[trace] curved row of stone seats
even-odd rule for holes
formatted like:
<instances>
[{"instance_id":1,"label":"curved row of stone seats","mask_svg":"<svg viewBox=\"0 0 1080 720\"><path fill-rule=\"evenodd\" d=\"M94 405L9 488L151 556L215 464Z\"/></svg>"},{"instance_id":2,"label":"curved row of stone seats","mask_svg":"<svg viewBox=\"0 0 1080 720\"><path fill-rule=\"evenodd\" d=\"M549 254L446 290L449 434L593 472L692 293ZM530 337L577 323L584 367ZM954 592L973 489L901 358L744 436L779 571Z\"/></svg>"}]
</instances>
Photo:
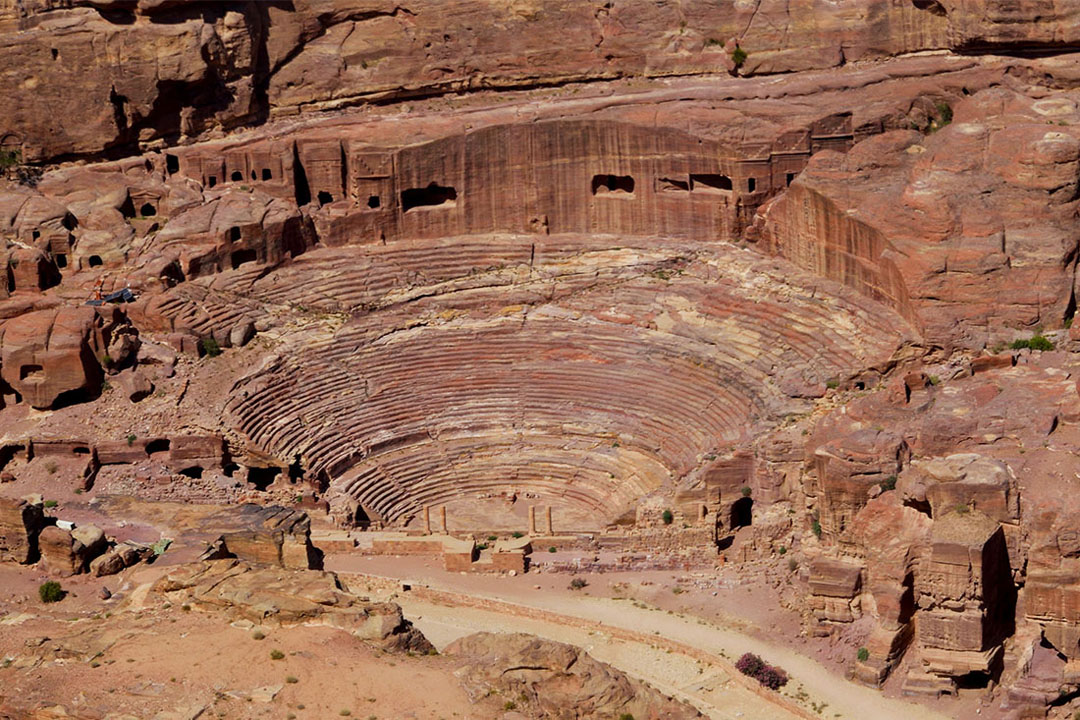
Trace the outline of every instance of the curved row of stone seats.
<instances>
[{"instance_id":1,"label":"curved row of stone seats","mask_svg":"<svg viewBox=\"0 0 1080 720\"><path fill-rule=\"evenodd\" d=\"M583 507L604 507L640 466L654 464L676 478L697 468L703 455L739 445L762 423L808 407L800 398L823 392L826 381L887 360L909 333L894 313L840 286L804 275L787 263L728 246L690 248L675 242L633 240L639 247L620 248L613 237L486 237L314 250L272 273L244 278L226 273L212 283L221 293L283 304L340 303L355 316L334 332L304 336L304 346L286 348L262 375L238 383L228 408L254 448L282 457L303 457L308 470L328 476L336 488L390 522L416 511L422 501L442 502L469 487L498 488L515 476L557 498L561 482ZM594 443L588 450L563 450L548 454L487 453L481 442L462 463L446 452L447 437L490 438L491 447L505 447L508 433L550 438L583 438ZM596 489L573 487L572 479L603 442L639 453L633 464L603 471Z\"/></svg>"},{"instance_id":2,"label":"curved row of stone seats","mask_svg":"<svg viewBox=\"0 0 1080 720\"><path fill-rule=\"evenodd\" d=\"M669 455L698 444L687 440L684 428L697 426L696 434L733 441L742 434L748 400L737 395L728 402L715 402L726 390L714 381L727 373L713 363L679 355L679 350L635 336L619 326L580 328L568 323L503 321L493 329L445 328L437 332L412 332L395 342L358 347L340 361L352 370L352 385L363 381L366 403L340 390L336 394L344 407L334 408L337 422L354 426L362 438L391 427L395 433L408 435L446 419L450 428L460 424L453 416L472 399L482 401L476 409L489 415L494 425L504 425L516 414L528 413L530 421L561 425L568 417L605 427L614 411L629 434L669 445ZM311 375L310 383L299 377L294 399L298 413L308 415L318 406L320 416L334 402L314 380L324 374L318 369L299 371ZM570 347L588 348L588 359L561 358L563 341ZM537 349L554 340L557 345L548 357L536 357ZM468 420L475 424L482 416L469 411ZM741 407L735 417L728 412L733 405ZM283 393L283 388L275 383L272 393ZM641 351L648 346L652 358Z\"/></svg>"},{"instance_id":3,"label":"curved row of stone seats","mask_svg":"<svg viewBox=\"0 0 1080 720\"><path fill-rule=\"evenodd\" d=\"M609 481L629 479L633 483L632 494L637 495L655 488L668 477L667 467L637 449L624 447L608 438L557 436L532 432L496 432L489 434L471 434L410 444L397 449L370 456L370 462L361 462L339 481L338 487L342 492L353 493L364 484L362 478L372 468L379 468L378 472L394 471L394 477L416 476L420 467L426 472L433 463L448 466L467 463L498 461L503 453L527 453L532 460L548 465L556 465L573 457L569 475L575 470L602 473L605 494L610 494ZM509 483L522 472L521 467L504 474L504 481ZM426 477L422 475L416 479L422 484ZM568 475L565 471L556 475Z\"/></svg>"},{"instance_id":4,"label":"curved row of stone seats","mask_svg":"<svg viewBox=\"0 0 1080 720\"><path fill-rule=\"evenodd\" d=\"M265 315L265 310L253 299L229 292L223 292L207 283L195 281L179 285L160 295L152 296L133 305L128 311L130 318L143 330L161 332L184 332L200 337L227 338L233 328L247 324L253 324Z\"/></svg>"},{"instance_id":5,"label":"curved row of stone seats","mask_svg":"<svg viewBox=\"0 0 1080 720\"><path fill-rule=\"evenodd\" d=\"M356 499L371 515L381 518L396 518L419 513L425 505L437 505L490 493L525 492L541 502L566 501L596 513L600 524L625 512L635 500L660 486L669 477L666 468L654 459L635 450L596 445L568 446L563 437L530 435L510 438L495 436L464 438L446 443L438 442L411 445L389 455L380 455L359 464L337 485L340 491Z\"/></svg>"}]
</instances>

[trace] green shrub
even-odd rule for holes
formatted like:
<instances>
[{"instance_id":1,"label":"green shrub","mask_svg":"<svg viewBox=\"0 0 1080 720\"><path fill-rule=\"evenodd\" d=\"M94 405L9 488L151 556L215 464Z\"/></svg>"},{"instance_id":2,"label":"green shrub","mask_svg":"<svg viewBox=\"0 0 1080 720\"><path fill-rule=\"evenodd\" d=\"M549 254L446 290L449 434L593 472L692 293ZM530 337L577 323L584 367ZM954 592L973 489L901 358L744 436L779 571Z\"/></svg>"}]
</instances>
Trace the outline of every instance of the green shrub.
<instances>
[{"instance_id":1,"label":"green shrub","mask_svg":"<svg viewBox=\"0 0 1080 720\"><path fill-rule=\"evenodd\" d=\"M788 563L788 569L793 572L797 569L798 565L797 561L793 558L789 558Z\"/></svg>"},{"instance_id":2,"label":"green shrub","mask_svg":"<svg viewBox=\"0 0 1080 720\"><path fill-rule=\"evenodd\" d=\"M662 514L662 520L665 525L668 525L672 524L674 517L672 511L669 509L665 509Z\"/></svg>"},{"instance_id":3,"label":"green shrub","mask_svg":"<svg viewBox=\"0 0 1080 720\"><path fill-rule=\"evenodd\" d=\"M865 647L860 647L857 652L857 659L861 662L865 662L869 659L870 655L869 650Z\"/></svg>"},{"instance_id":4,"label":"green shrub","mask_svg":"<svg viewBox=\"0 0 1080 720\"><path fill-rule=\"evenodd\" d=\"M822 534L822 528L820 523L818 520L814 520L811 525L811 529L814 535L818 538L820 538Z\"/></svg>"},{"instance_id":5,"label":"green shrub","mask_svg":"<svg viewBox=\"0 0 1080 720\"><path fill-rule=\"evenodd\" d=\"M201 348L204 354L209 357L215 357L221 354L222 351L220 346L214 338L209 337L207 338L203 338L200 342Z\"/></svg>"},{"instance_id":6,"label":"green shrub","mask_svg":"<svg viewBox=\"0 0 1080 720\"><path fill-rule=\"evenodd\" d=\"M950 124L953 119L953 111L951 107L948 103L942 101L935 104L938 115L937 124L938 128L944 127Z\"/></svg>"},{"instance_id":7,"label":"green shrub","mask_svg":"<svg viewBox=\"0 0 1080 720\"><path fill-rule=\"evenodd\" d=\"M1035 334L1029 339L1019 339L1014 341L1010 344L1010 348L1015 350L1024 349L1028 349L1042 351L1046 351L1053 350L1055 346L1053 342L1041 334Z\"/></svg>"},{"instance_id":8,"label":"green shrub","mask_svg":"<svg viewBox=\"0 0 1080 720\"><path fill-rule=\"evenodd\" d=\"M731 58L736 69L741 68L748 58L747 52L740 47L738 45L732 53Z\"/></svg>"},{"instance_id":9,"label":"green shrub","mask_svg":"<svg viewBox=\"0 0 1080 720\"><path fill-rule=\"evenodd\" d=\"M58 470L58 465L55 461L50 461L45 464L45 469L49 475L55 474Z\"/></svg>"},{"instance_id":10,"label":"green shrub","mask_svg":"<svg viewBox=\"0 0 1080 720\"><path fill-rule=\"evenodd\" d=\"M881 489L886 492L894 490L898 479L896 475L890 475L883 481L880 484Z\"/></svg>"},{"instance_id":11,"label":"green shrub","mask_svg":"<svg viewBox=\"0 0 1080 720\"><path fill-rule=\"evenodd\" d=\"M517 706L516 702L509 700L504 703L503 708L504 710L509 711L516 710Z\"/></svg>"},{"instance_id":12,"label":"green shrub","mask_svg":"<svg viewBox=\"0 0 1080 720\"><path fill-rule=\"evenodd\" d=\"M497 536L495 535L489 535L487 538L488 541L495 541L497 540Z\"/></svg>"},{"instance_id":13,"label":"green shrub","mask_svg":"<svg viewBox=\"0 0 1080 720\"><path fill-rule=\"evenodd\" d=\"M787 553L787 549L786 546L779 546L778 551L779 555L783 556Z\"/></svg>"},{"instance_id":14,"label":"green shrub","mask_svg":"<svg viewBox=\"0 0 1080 720\"><path fill-rule=\"evenodd\" d=\"M21 151L17 150L0 150L0 169L7 170L21 164Z\"/></svg>"},{"instance_id":15,"label":"green shrub","mask_svg":"<svg viewBox=\"0 0 1080 720\"><path fill-rule=\"evenodd\" d=\"M521 538L525 535L523 533L519 531L514 531L516 532L512 533L512 537L516 539Z\"/></svg>"},{"instance_id":16,"label":"green shrub","mask_svg":"<svg viewBox=\"0 0 1080 720\"><path fill-rule=\"evenodd\" d=\"M251 635L252 639L257 640L263 640L266 636L262 631L256 630Z\"/></svg>"},{"instance_id":17,"label":"green shrub","mask_svg":"<svg viewBox=\"0 0 1080 720\"><path fill-rule=\"evenodd\" d=\"M619 716L619 720L635 720L633 715L630 713L624 713Z\"/></svg>"},{"instance_id":18,"label":"green shrub","mask_svg":"<svg viewBox=\"0 0 1080 720\"><path fill-rule=\"evenodd\" d=\"M752 489L748 486L743 486L740 490L742 497L750 497L752 493Z\"/></svg>"},{"instance_id":19,"label":"green shrub","mask_svg":"<svg viewBox=\"0 0 1080 720\"><path fill-rule=\"evenodd\" d=\"M1053 350L1055 346L1053 342L1041 334L1036 334L1029 342L1030 347L1032 350L1045 351Z\"/></svg>"},{"instance_id":20,"label":"green shrub","mask_svg":"<svg viewBox=\"0 0 1080 720\"><path fill-rule=\"evenodd\" d=\"M830 380L826 382L826 387L829 389L835 389L839 387L839 381L835 380Z\"/></svg>"},{"instance_id":21,"label":"green shrub","mask_svg":"<svg viewBox=\"0 0 1080 720\"><path fill-rule=\"evenodd\" d=\"M274 661L284 659L285 656L283 652L277 649L275 649L270 652L270 658Z\"/></svg>"},{"instance_id":22,"label":"green shrub","mask_svg":"<svg viewBox=\"0 0 1080 720\"><path fill-rule=\"evenodd\" d=\"M134 433L130 434L126 437L127 444L128 446L132 446L137 438L137 437Z\"/></svg>"},{"instance_id":23,"label":"green shrub","mask_svg":"<svg viewBox=\"0 0 1080 720\"><path fill-rule=\"evenodd\" d=\"M54 500L46 500L43 504L45 508L54 508L58 506L58 501Z\"/></svg>"},{"instance_id":24,"label":"green shrub","mask_svg":"<svg viewBox=\"0 0 1080 720\"><path fill-rule=\"evenodd\" d=\"M576 577L571 580L569 585L570 589L579 590L585 588L589 583L583 578Z\"/></svg>"},{"instance_id":25,"label":"green shrub","mask_svg":"<svg viewBox=\"0 0 1080 720\"><path fill-rule=\"evenodd\" d=\"M953 508L957 514L965 515L969 513L971 509L966 505L962 504L958 504Z\"/></svg>"},{"instance_id":26,"label":"green shrub","mask_svg":"<svg viewBox=\"0 0 1080 720\"><path fill-rule=\"evenodd\" d=\"M42 603L54 603L63 599L66 594L59 582L53 581L46 581L39 586L38 594Z\"/></svg>"},{"instance_id":27,"label":"green shrub","mask_svg":"<svg viewBox=\"0 0 1080 720\"><path fill-rule=\"evenodd\" d=\"M548 552L550 553L554 553L557 551L556 548L557 547L551 546L548 548Z\"/></svg>"},{"instance_id":28,"label":"green shrub","mask_svg":"<svg viewBox=\"0 0 1080 720\"><path fill-rule=\"evenodd\" d=\"M297 677L293 676L287 676L284 681L288 684L295 684L299 683L299 679Z\"/></svg>"}]
</instances>

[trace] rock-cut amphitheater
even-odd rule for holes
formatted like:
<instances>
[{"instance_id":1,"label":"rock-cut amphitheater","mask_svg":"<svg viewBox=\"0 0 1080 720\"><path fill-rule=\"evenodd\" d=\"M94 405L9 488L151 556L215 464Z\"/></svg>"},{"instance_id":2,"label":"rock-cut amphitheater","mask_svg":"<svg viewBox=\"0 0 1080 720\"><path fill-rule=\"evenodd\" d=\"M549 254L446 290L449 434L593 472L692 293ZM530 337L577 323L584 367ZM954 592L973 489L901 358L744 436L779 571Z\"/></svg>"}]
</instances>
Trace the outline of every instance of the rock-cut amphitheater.
<instances>
[{"instance_id":1,"label":"rock-cut amphitheater","mask_svg":"<svg viewBox=\"0 0 1080 720\"><path fill-rule=\"evenodd\" d=\"M1076 719L1080 711L1080 329L1073 327L1080 255L1080 1L1046 0L0 0L0 608L0 718L398 718L927 718ZM742 670L748 650L783 668L778 689Z\"/></svg>"}]
</instances>

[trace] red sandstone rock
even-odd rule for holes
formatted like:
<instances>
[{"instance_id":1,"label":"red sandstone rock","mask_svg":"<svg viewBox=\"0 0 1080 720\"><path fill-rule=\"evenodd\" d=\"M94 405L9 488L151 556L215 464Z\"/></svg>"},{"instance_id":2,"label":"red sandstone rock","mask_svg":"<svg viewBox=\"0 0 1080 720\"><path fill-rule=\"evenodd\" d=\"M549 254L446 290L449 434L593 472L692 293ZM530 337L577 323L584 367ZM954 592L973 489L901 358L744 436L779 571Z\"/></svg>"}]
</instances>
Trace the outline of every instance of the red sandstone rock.
<instances>
[{"instance_id":1,"label":"red sandstone rock","mask_svg":"<svg viewBox=\"0 0 1080 720\"><path fill-rule=\"evenodd\" d=\"M71 531L64 530L54 525L43 528L39 537L40 549L43 563L50 574L57 577L66 577L87 571L91 561L106 550L107 544L105 537L101 530L93 526L80 526Z\"/></svg>"},{"instance_id":2,"label":"red sandstone rock","mask_svg":"<svg viewBox=\"0 0 1080 720\"><path fill-rule=\"evenodd\" d=\"M5 322L0 330L0 361L2 378L35 408L48 408L64 397L75 397L77 393L92 395L99 391L103 371L95 354L102 353L101 320L92 307L65 307L55 311L41 311L27 314Z\"/></svg>"},{"instance_id":3,"label":"red sandstone rock","mask_svg":"<svg viewBox=\"0 0 1080 720\"><path fill-rule=\"evenodd\" d=\"M362 600L347 590L335 574L310 570L288 570L276 568L254 568L237 560L217 560L180 566L153 584L152 592L209 609L223 610L257 623L303 624L311 623L336 627L384 648L425 653L433 648L422 634L403 618L399 606L389 603L374 604Z\"/></svg>"},{"instance_id":4,"label":"red sandstone rock","mask_svg":"<svg viewBox=\"0 0 1080 720\"><path fill-rule=\"evenodd\" d=\"M913 131L889 133L860 143L848 156L820 153L787 194L764 213L769 248L825 276L840 280L893 307L917 324L933 343L979 348L989 343L1011 341L1026 328L1041 324L1053 328L1063 324L1072 292L1072 264L1078 240L1072 225L1080 167L1080 138L1074 131L1077 101L1068 96L1036 100L1002 89L981 92L955 106L953 124L927 137Z\"/></svg>"},{"instance_id":5,"label":"red sandstone rock","mask_svg":"<svg viewBox=\"0 0 1080 720\"><path fill-rule=\"evenodd\" d=\"M701 714L688 705L676 701L606 665L595 660L579 648L522 634L477 633L455 641L444 650L445 654L461 659L463 666L460 672L463 684L471 697L478 698L495 691L510 697L520 698L521 705L535 708L544 717L606 718L627 714L635 717L698 718Z\"/></svg>"},{"instance_id":6,"label":"red sandstone rock","mask_svg":"<svg viewBox=\"0 0 1080 720\"><path fill-rule=\"evenodd\" d=\"M818 476L817 481L821 492L820 521L822 530L833 537L844 533L851 520L870 497L870 491L889 478L897 475L910 452L902 439L894 434L875 430L860 430L822 445L814 451L814 461Z\"/></svg>"},{"instance_id":7,"label":"red sandstone rock","mask_svg":"<svg viewBox=\"0 0 1080 720\"><path fill-rule=\"evenodd\" d=\"M16 500L0 497L0 561L22 563L33 562L38 556L38 536L44 526L44 519L40 502L32 503L25 500Z\"/></svg>"},{"instance_id":8,"label":"red sandstone rock","mask_svg":"<svg viewBox=\"0 0 1080 720\"><path fill-rule=\"evenodd\" d=\"M245 504L207 519L204 526L215 535L211 554L215 557L236 557L249 563L295 569L321 568L321 557L310 541L310 522L306 513L279 506L264 507L252 504Z\"/></svg>"}]
</instances>

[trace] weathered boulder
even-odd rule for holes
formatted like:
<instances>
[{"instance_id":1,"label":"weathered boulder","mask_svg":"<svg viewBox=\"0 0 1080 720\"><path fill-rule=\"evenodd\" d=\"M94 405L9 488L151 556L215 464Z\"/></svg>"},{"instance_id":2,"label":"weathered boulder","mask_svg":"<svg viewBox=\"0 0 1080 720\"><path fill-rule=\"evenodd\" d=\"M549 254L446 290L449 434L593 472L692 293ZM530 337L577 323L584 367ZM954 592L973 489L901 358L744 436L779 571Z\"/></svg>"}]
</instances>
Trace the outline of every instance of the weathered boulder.
<instances>
[{"instance_id":1,"label":"weathered boulder","mask_svg":"<svg viewBox=\"0 0 1080 720\"><path fill-rule=\"evenodd\" d=\"M861 588L861 569L858 565L822 557L816 559L811 563L809 576L810 608L818 622L850 622L861 614L857 605L854 601Z\"/></svg>"},{"instance_id":2,"label":"weathered boulder","mask_svg":"<svg viewBox=\"0 0 1080 720\"><path fill-rule=\"evenodd\" d=\"M87 571L91 561L105 551L108 544L104 534L99 528L90 525L77 527L70 531L64 530L57 526L52 525L43 529L39 537L39 542L42 559L48 572L53 576L66 577Z\"/></svg>"},{"instance_id":3,"label":"weathered boulder","mask_svg":"<svg viewBox=\"0 0 1080 720\"><path fill-rule=\"evenodd\" d=\"M208 518L203 524L217 536L211 542L210 557L237 557L249 563L295 569L317 568L321 566L320 554L310 541L310 521L306 513L281 506L263 506L250 503L231 508Z\"/></svg>"},{"instance_id":4,"label":"weathered boulder","mask_svg":"<svg viewBox=\"0 0 1080 720\"><path fill-rule=\"evenodd\" d=\"M488 696L493 692L518 699L539 717L555 720L597 720L629 715L641 718L666 718L677 720L702 717L696 709L662 694L653 688L590 656L582 648L521 633L503 634L480 632L454 641L442 652L462 660L460 676L467 693L474 699Z\"/></svg>"},{"instance_id":5,"label":"weathered boulder","mask_svg":"<svg viewBox=\"0 0 1080 720\"><path fill-rule=\"evenodd\" d=\"M15 499L0 497L0 562L28 563L37 560L39 535L45 524L41 502L30 502L24 499Z\"/></svg>"},{"instance_id":6,"label":"weathered boulder","mask_svg":"<svg viewBox=\"0 0 1080 720\"><path fill-rule=\"evenodd\" d=\"M403 618L400 607L394 604L365 602L350 592L333 573L308 570L289 570L277 568L255 568L234 558L181 565L153 584L152 592L171 599L179 599L201 608L224 611L257 623L303 624L326 625L344 630L359 638L387 648L425 652L433 648L424 636Z\"/></svg>"},{"instance_id":7,"label":"weathered boulder","mask_svg":"<svg viewBox=\"0 0 1080 720\"><path fill-rule=\"evenodd\" d=\"M31 312L6 321L0 329L0 374L5 382L21 395L34 408L51 408L57 401L95 395L100 389L103 373L96 354L102 351L101 318L92 307L66 306L57 309Z\"/></svg>"},{"instance_id":8,"label":"weathered boulder","mask_svg":"<svg viewBox=\"0 0 1080 720\"><path fill-rule=\"evenodd\" d=\"M957 507L973 508L1002 523L1016 524L1019 519L1019 493L1016 477L1006 463L973 453L963 453L940 458L931 458L913 461L908 472L904 473L898 485L905 499L919 503L928 503L935 518Z\"/></svg>"},{"instance_id":9,"label":"weathered boulder","mask_svg":"<svg viewBox=\"0 0 1080 720\"><path fill-rule=\"evenodd\" d=\"M128 542L119 544L104 554L91 561L89 567L90 572L97 577L113 575L146 559L152 555L152 550L149 546Z\"/></svg>"},{"instance_id":10,"label":"weathered boulder","mask_svg":"<svg viewBox=\"0 0 1080 720\"><path fill-rule=\"evenodd\" d=\"M122 372L116 377L116 382L124 397L128 398L131 402L138 402L144 399L152 393L155 388L154 384L149 378L145 372L137 368Z\"/></svg>"}]
</instances>

